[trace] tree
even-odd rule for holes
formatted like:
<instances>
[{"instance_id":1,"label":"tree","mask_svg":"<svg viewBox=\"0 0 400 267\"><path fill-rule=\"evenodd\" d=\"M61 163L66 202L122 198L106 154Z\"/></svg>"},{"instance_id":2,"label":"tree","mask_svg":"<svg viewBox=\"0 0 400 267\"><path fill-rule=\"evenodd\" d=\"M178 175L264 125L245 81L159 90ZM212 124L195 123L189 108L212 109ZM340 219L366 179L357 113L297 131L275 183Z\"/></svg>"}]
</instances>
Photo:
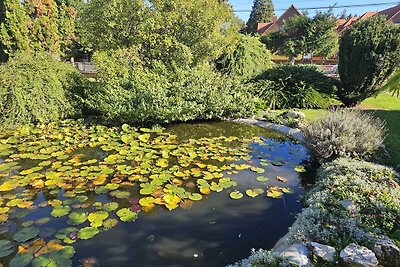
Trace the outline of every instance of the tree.
<instances>
[{"instance_id":1,"label":"tree","mask_svg":"<svg viewBox=\"0 0 400 267\"><path fill-rule=\"evenodd\" d=\"M64 56L68 54L72 44L75 39L75 19L78 5L81 0L27 0L23 1L15 0L0 0L0 60L5 61L12 55L19 51L23 51L27 53L40 52L44 52L52 54L56 56Z\"/></svg>"},{"instance_id":2,"label":"tree","mask_svg":"<svg viewBox=\"0 0 400 267\"><path fill-rule=\"evenodd\" d=\"M384 91L386 90L390 92L394 95L400 96L400 69L398 69L390 78L382 88L381 90Z\"/></svg>"},{"instance_id":3,"label":"tree","mask_svg":"<svg viewBox=\"0 0 400 267\"><path fill-rule=\"evenodd\" d=\"M270 22L272 19L274 15L274 6L271 0L254 0L253 3L252 11L251 12L250 17L246 24L246 29L247 33L251 33L253 34L257 32L257 27L258 23L266 22Z\"/></svg>"},{"instance_id":4,"label":"tree","mask_svg":"<svg viewBox=\"0 0 400 267\"><path fill-rule=\"evenodd\" d=\"M340 40L339 57L339 72L342 85L338 92L339 99L347 106L355 106L365 99L379 92L383 84L400 66L400 28L393 24L387 23L384 17L380 16L375 16L366 20L362 20L344 32Z\"/></svg>"},{"instance_id":5,"label":"tree","mask_svg":"<svg viewBox=\"0 0 400 267\"><path fill-rule=\"evenodd\" d=\"M258 75L266 70L272 66L271 55L264 45L259 40L259 38L243 35L241 35L240 39L232 51L229 51L223 54L223 56L219 59L217 63L217 67L221 72L232 76L236 76L242 79L249 79L254 77Z\"/></svg>"},{"instance_id":6,"label":"tree","mask_svg":"<svg viewBox=\"0 0 400 267\"><path fill-rule=\"evenodd\" d=\"M29 33L28 25L30 20L25 11L19 0L7 0L9 1L0 0L0 60L5 61L17 50L28 51L30 50Z\"/></svg>"},{"instance_id":7,"label":"tree","mask_svg":"<svg viewBox=\"0 0 400 267\"><path fill-rule=\"evenodd\" d=\"M336 19L330 11L325 13L319 12L312 18L305 15L293 17L287 21L281 31L273 32L262 37L261 36L261 41L266 44L267 48L275 52L289 57L290 61L293 61L298 55L313 54L326 57L333 55L337 51L338 45L338 34L336 31Z\"/></svg>"},{"instance_id":8,"label":"tree","mask_svg":"<svg viewBox=\"0 0 400 267\"><path fill-rule=\"evenodd\" d=\"M216 59L223 53L226 47L231 45L237 36L238 24L234 16L232 7L223 1L215 0L172 0L168 1L156 0L145 1L141 0L92 0L87 5L79 21L82 26L80 35L84 44L98 50L129 48L135 45L139 50L144 63L149 64L155 61L162 61L168 65L179 64L195 64Z\"/></svg>"}]
</instances>

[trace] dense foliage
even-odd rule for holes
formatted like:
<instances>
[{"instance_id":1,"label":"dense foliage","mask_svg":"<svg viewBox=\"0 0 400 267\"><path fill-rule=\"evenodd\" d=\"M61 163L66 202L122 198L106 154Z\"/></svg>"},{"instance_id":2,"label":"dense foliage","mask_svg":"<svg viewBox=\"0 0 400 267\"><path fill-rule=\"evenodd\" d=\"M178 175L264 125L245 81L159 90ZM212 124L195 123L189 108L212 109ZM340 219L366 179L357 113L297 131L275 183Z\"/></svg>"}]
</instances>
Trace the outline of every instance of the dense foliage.
<instances>
[{"instance_id":1,"label":"dense foliage","mask_svg":"<svg viewBox=\"0 0 400 267\"><path fill-rule=\"evenodd\" d=\"M342 83L341 87L338 91L338 96L343 103L348 106L354 106L358 104L363 100L377 93L383 84L400 65L400 28L393 24L387 23L383 17L375 16L367 20L363 20L345 31L340 41L339 60L339 72Z\"/></svg>"},{"instance_id":2,"label":"dense foliage","mask_svg":"<svg viewBox=\"0 0 400 267\"><path fill-rule=\"evenodd\" d=\"M95 53L94 59L100 70L100 80L80 95L88 113L101 116L108 121L117 122L124 122L136 124L163 123L201 119L223 118L250 115L254 110L254 100L240 82L223 76L211 70L210 66L199 66L194 68L184 67L176 68L172 71L162 65L158 66L158 70L152 70L139 66L133 67L135 59L131 60L122 52L111 57L107 52Z\"/></svg>"},{"instance_id":3,"label":"dense foliage","mask_svg":"<svg viewBox=\"0 0 400 267\"><path fill-rule=\"evenodd\" d=\"M140 0L135 1L125 0L92 0L87 5L80 19L82 41L86 46L90 46L97 50L104 50L136 47L143 62L150 66L156 61L161 61L165 64L172 65L193 65L218 58L237 36L239 26L230 6L225 1L213 0L174 0L170 1L152 0L148 1Z\"/></svg>"},{"instance_id":4,"label":"dense foliage","mask_svg":"<svg viewBox=\"0 0 400 267\"><path fill-rule=\"evenodd\" d=\"M270 33L261 38L262 42L266 44L267 48L274 52L287 56L292 60L298 55L311 54L327 57L331 56L336 53L338 46L338 34L336 30L336 18L330 12L324 13L319 12L312 18L304 15L302 16L294 16L287 21L286 21L282 30Z\"/></svg>"},{"instance_id":5,"label":"dense foliage","mask_svg":"<svg viewBox=\"0 0 400 267\"><path fill-rule=\"evenodd\" d=\"M2 127L39 121L53 121L62 118L72 116L79 112L75 106L70 94L70 90L81 83L80 73L71 66L57 61L46 55L38 53L34 56L30 56L23 54L19 54L6 63L0 65L0 124Z\"/></svg>"},{"instance_id":6,"label":"dense foliage","mask_svg":"<svg viewBox=\"0 0 400 267\"><path fill-rule=\"evenodd\" d=\"M324 75L318 67L314 65L279 65L266 71L252 80L253 93L261 98L265 103L267 107L272 109L293 108L328 108L334 101L331 96L336 90L336 81Z\"/></svg>"},{"instance_id":7,"label":"dense foliage","mask_svg":"<svg viewBox=\"0 0 400 267\"><path fill-rule=\"evenodd\" d=\"M226 74L243 79L253 78L272 66L271 56L265 45L260 42L258 38L254 37L247 36L241 35L239 42L236 45L233 50L226 53L219 59L217 63L217 67L222 73Z\"/></svg>"},{"instance_id":8,"label":"dense foliage","mask_svg":"<svg viewBox=\"0 0 400 267\"><path fill-rule=\"evenodd\" d=\"M246 24L246 29L245 29L247 33L257 33L258 22L259 23L267 23L271 21L274 15L274 6L271 0L254 0L253 3L252 11L251 11L249 19Z\"/></svg>"},{"instance_id":9,"label":"dense foliage","mask_svg":"<svg viewBox=\"0 0 400 267\"><path fill-rule=\"evenodd\" d=\"M0 1L0 60L5 61L17 51L22 51L31 53L38 52L46 52L58 56L64 56L69 53L72 43L76 39L75 32L75 19L77 11L76 6L81 2L77 0L71 1L39 0L28 0L24 1L12 0Z\"/></svg>"},{"instance_id":10,"label":"dense foliage","mask_svg":"<svg viewBox=\"0 0 400 267\"><path fill-rule=\"evenodd\" d=\"M398 98L400 95L400 68L394 73L393 73L389 80L386 83L382 88L383 91L387 90L388 91L392 93L393 95L397 95Z\"/></svg>"},{"instance_id":11,"label":"dense foliage","mask_svg":"<svg viewBox=\"0 0 400 267\"><path fill-rule=\"evenodd\" d=\"M359 111L349 110L339 110L330 112L321 119L314 122L307 126L304 130L305 142L316 158L323 160L341 157L363 157L368 156L375 152L383 142L385 129L383 123L379 120Z\"/></svg>"}]
</instances>

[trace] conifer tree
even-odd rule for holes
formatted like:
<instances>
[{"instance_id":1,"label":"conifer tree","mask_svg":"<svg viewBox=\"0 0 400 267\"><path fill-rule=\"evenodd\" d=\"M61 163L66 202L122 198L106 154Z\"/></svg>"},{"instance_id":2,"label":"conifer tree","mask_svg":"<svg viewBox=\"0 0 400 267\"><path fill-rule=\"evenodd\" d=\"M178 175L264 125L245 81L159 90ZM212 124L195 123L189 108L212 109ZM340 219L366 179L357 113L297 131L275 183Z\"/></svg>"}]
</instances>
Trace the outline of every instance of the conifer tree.
<instances>
[{"instance_id":1,"label":"conifer tree","mask_svg":"<svg viewBox=\"0 0 400 267\"><path fill-rule=\"evenodd\" d=\"M257 27L258 23L266 22L270 22L272 19L274 15L274 6L272 2L272 0L254 0L251 15L250 13L250 17L246 25L246 31L247 33L251 33L253 34L257 32Z\"/></svg>"}]
</instances>

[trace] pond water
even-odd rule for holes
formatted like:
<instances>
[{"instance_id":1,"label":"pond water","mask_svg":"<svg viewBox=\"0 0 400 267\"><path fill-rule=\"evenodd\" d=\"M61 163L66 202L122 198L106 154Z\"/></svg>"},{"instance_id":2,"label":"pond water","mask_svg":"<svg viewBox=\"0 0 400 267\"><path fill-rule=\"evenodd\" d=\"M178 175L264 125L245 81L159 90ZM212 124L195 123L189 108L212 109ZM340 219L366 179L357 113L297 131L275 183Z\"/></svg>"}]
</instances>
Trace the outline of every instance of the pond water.
<instances>
[{"instance_id":1,"label":"pond water","mask_svg":"<svg viewBox=\"0 0 400 267\"><path fill-rule=\"evenodd\" d=\"M301 165L309 156L303 146L277 134L257 127L227 122L179 124L168 127L163 133L156 131L157 138L151 141L155 132L145 130L138 135L139 130L119 129L111 131L72 125L55 127L50 130L20 129L17 136L4 133L1 140L0 152L3 156L0 166L1 180L1 209L11 209L1 212L4 221L0 227L0 252L0 262L5 266L9 265L20 266L30 265L43 266L52 262L75 266L224 266L248 256L252 248L270 249L287 231L302 207L299 199L303 191L300 185ZM151 160L150 167L141 159L141 172L132 171L129 166L139 161L138 154ZM44 134L51 140L52 145L39 145L39 149L31 149ZM89 172L80 175L87 177L83 183L77 173L90 170L97 172L94 176ZM116 146L121 158L109 157L115 153L109 146ZM177 152L172 144L186 148L185 153ZM96 166L92 159L96 159L101 171L83 166ZM67 136L74 138L67 144L56 140L63 140ZM172 175L158 183L164 172ZM158 145L160 149L160 156L151 150ZM106 208L105 203L112 203L119 208ZM19 186L6 184L20 179ZM128 134L141 142L127 140ZM82 213L71 219L71 214L78 211ZM125 166L112 173L109 169ZM139 147L144 147L144 153L138 153ZM69 157L58 151L68 151ZM88 133L77 137L76 132ZM128 151L135 151L130 159ZM82 142L78 147L70 145ZM171 136L176 136L176 140L171 141ZM157 188L150 186L156 182ZM12 160L14 154L20 155ZM18 150L18 144L24 148ZM69 229L63 234L62 229ZM99 143L89 143L94 140Z\"/></svg>"}]
</instances>

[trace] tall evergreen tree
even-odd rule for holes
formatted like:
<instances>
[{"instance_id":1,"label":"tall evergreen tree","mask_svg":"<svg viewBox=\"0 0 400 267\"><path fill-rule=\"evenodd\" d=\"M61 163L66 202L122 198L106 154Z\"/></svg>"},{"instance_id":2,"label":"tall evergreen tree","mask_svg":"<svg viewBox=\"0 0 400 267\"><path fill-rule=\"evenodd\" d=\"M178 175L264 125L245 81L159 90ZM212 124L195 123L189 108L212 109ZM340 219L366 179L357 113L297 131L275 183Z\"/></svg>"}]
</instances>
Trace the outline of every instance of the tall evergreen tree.
<instances>
[{"instance_id":1,"label":"tall evergreen tree","mask_svg":"<svg viewBox=\"0 0 400 267\"><path fill-rule=\"evenodd\" d=\"M272 19L274 15L274 6L272 2L272 0L254 0L251 14L249 19L247 23L246 24L246 29L247 33L256 33L257 31L257 27L258 23L266 22L270 22Z\"/></svg>"}]
</instances>

